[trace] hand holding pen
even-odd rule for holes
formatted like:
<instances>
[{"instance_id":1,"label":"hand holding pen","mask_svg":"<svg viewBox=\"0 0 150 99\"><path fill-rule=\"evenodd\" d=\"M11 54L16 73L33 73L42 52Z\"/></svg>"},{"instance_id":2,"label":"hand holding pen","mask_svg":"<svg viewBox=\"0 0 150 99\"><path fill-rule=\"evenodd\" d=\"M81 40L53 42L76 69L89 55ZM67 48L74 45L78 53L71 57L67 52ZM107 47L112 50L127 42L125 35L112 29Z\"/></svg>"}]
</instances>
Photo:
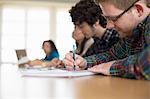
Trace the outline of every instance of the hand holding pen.
<instances>
[{"instance_id":1,"label":"hand holding pen","mask_svg":"<svg viewBox=\"0 0 150 99\"><path fill-rule=\"evenodd\" d=\"M87 65L87 61L82 57L79 55L75 54L76 50L75 52L75 44L73 47L73 51L69 53L66 54L64 59L62 60L63 62L64 65L65 63L65 68L68 70L84 70L85 69Z\"/></svg>"},{"instance_id":2,"label":"hand holding pen","mask_svg":"<svg viewBox=\"0 0 150 99\"><path fill-rule=\"evenodd\" d=\"M73 45L73 61L74 59L73 66L73 70L76 70L75 60L75 56L76 52L75 49L75 45Z\"/></svg>"}]
</instances>

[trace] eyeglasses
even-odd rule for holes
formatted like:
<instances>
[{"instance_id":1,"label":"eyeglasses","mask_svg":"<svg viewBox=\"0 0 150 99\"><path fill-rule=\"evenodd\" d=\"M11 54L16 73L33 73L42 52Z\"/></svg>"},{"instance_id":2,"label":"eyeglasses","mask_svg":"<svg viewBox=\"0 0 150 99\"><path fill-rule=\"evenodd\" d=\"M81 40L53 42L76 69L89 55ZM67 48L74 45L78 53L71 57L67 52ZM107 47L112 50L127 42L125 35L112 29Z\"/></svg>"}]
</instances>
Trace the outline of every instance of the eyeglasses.
<instances>
[{"instance_id":1,"label":"eyeglasses","mask_svg":"<svg viewBox=\"0 0 150 99\"><path fill-rule=\"evenodd\" d=\"M105 18L114 22L115 22L122 16L132 8L136 2L140 1L138 0L137 0L130 6L128 6L130 7L125 10L120 14L116 16L105 16Z\"/></svg>"}]
</instances>

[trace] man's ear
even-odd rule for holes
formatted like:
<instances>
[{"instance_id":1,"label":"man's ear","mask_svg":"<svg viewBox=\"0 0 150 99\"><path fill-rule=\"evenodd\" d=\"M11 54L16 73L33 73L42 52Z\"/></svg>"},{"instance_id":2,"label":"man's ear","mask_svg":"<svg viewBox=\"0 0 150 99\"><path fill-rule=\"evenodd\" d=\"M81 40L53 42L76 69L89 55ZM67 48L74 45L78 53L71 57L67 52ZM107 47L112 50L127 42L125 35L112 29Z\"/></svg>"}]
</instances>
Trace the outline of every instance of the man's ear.
<instances>
[{"instance_id":1,"label":"man's ear","mask_svg":"<svg viewBox=\"0 0 150 99\"><path fill-rule=\"evenodd\" d=\"M99 20L97 20L95 24L98 25L99 25Z\"/></svg>"},{"instance_id":2,"label":"man's ear","mask_svg":"<svg viewBox=\"0 0 150 99\"><path fill-rule=\"evenodd\" d=\"M143 15L143 11L144 11L142 6L140 4L136 4L134 5L136 9L136 10L138 13L138 17L142 16Z\"/></svg>"},{"instance_id":3,"label":"man's ear","mask_svg":"<svg viewBox=\"0 0 150 99\"><path fill-rule=\"evenodd\" d=\"M93 23L93 27L97 27L95 26L99 25L99 21L98 19L95 23L94 25Z\"/></svg>"}]
</instances>

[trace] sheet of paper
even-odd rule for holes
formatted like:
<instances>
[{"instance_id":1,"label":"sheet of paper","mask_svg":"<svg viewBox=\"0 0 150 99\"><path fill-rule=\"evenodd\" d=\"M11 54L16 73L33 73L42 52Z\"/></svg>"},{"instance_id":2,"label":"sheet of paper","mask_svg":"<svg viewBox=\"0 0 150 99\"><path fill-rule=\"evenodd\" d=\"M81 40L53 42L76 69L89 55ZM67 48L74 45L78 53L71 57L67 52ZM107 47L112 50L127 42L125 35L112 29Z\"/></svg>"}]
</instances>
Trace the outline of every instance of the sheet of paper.
<instances>
[{"instance_id":1,"label":"sheet of paper","mask_svg":"<svg viewBox=\"0 0 150 99\"><path fill-rule=\"evenodd\" d=\"M86 70L76 71L70 71L58 69L54 69L50 70L45 68L43 69L21 69L19 70L22 75L22 76L26 76L39 77L76 77L87 76L97 74Z\"/></svg>"}]
</instances>

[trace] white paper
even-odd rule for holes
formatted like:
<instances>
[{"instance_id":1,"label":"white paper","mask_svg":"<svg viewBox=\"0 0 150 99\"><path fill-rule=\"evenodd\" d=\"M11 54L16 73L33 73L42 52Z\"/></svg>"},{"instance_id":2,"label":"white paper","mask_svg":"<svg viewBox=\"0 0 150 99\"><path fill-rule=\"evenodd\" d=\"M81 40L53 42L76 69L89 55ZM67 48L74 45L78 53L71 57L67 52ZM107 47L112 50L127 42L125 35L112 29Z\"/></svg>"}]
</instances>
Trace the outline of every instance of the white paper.
<instances>
[{"instance_id":1,"label":"white paper","mask_svg":"<svg viewBox=\"0 0 150 99\"><path fill-rule=\"evenodd\" d=\"M20 70L20 71L22 75L22 76L26 76L39 77L76 77L87 76L97 74L86 70L76 71L70 71L58 69L56 69L50 70L45 68L43 69L28 69Z\"/></svg>"}]
</instances>

